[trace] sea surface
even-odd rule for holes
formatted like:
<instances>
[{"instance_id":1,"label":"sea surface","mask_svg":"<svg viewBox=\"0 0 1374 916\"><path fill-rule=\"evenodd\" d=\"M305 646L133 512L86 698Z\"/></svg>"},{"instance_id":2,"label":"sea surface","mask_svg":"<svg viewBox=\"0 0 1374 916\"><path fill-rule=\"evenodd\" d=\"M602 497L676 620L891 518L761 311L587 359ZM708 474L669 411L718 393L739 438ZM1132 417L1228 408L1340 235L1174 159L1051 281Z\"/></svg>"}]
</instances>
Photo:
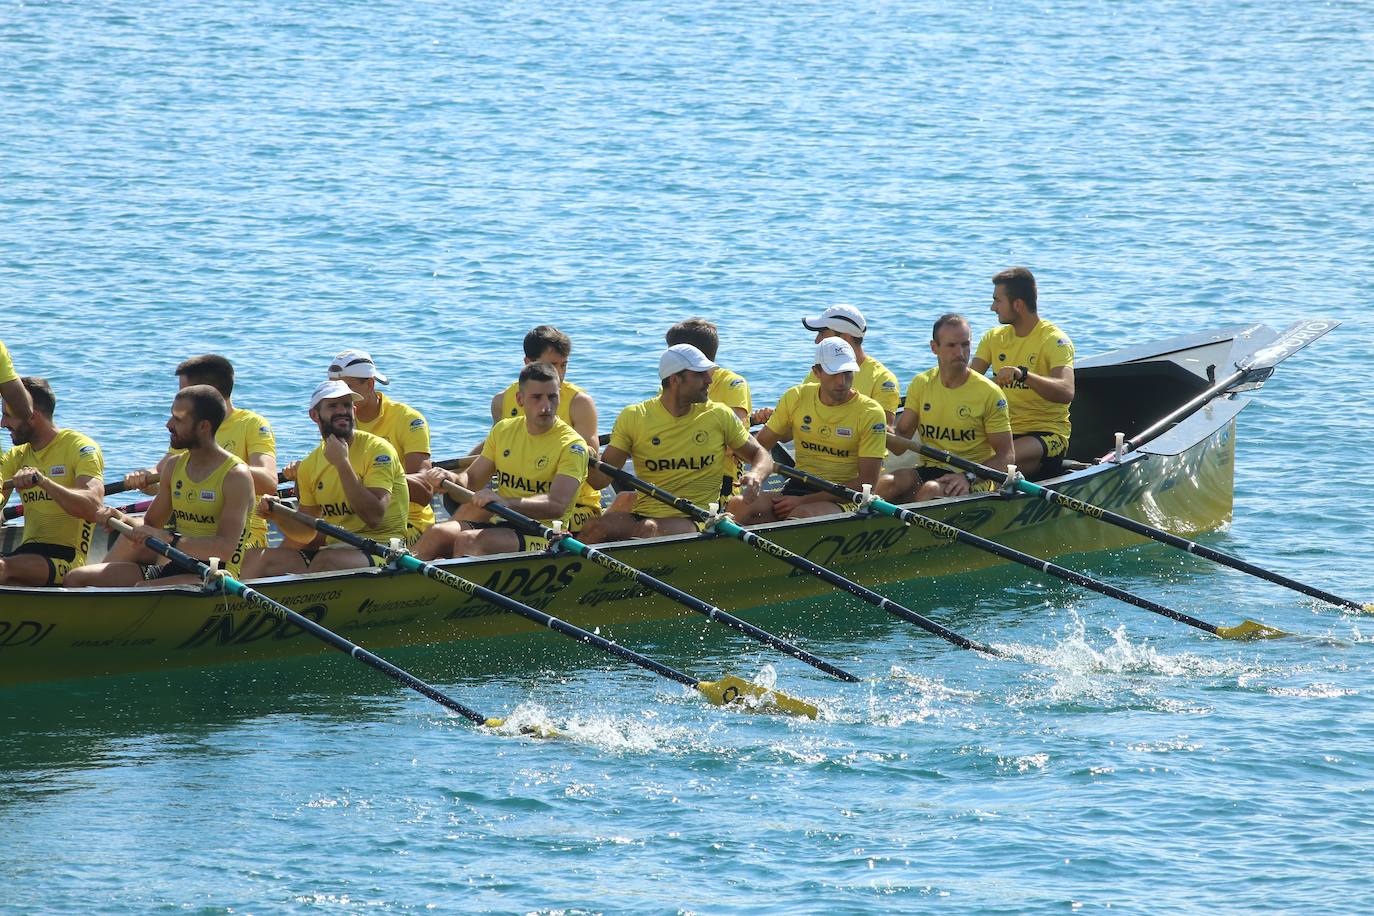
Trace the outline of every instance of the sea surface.
<instances>
[{"instance_id":1,"label":"sea surface","mask_svg":"<svg viewBox=\"0 0 1374 916\"><path fill-rule=\"evenodd\" d=\"M202 351L229 354L239 372L235 401L273 420L283 462L314 446L306 398L337 350L365 347L392 381L388 393L427 412L439 458L463 453L484 434L488 398L519 370L522 333L550 321L574 338L571 378L595 395L605 431L621 406L652 394L664 328L692 314L720 324L722 363L748 375L758 404L770 404L806 371L812 339L798 321L837 301L857 304L870 320L869 350L906 380L929 365L928 326L942 311L964 311L985 331L994 271L1024 263L1039 277L1043 315L1070 332L1081 356L1197 329L1325 316L1345 323L1282 367L1239 418L1234 521L1207 542L1362 601L1373 599L1370 346L1374 339L1374 20L1361 2L655 2L105 2L0 4L0 333L21 371L51 379L60 420L102 443L110 479L161 455L175 364ZM760 619L868 678L851 686L689 620L624 636L638 648L691 671L768 678L823 707L817 722L718 710L684 690L546 635L397 655L397 660L481 710L562 728L557 742L478 730L343 657L0 690L0 910L8 912L314 912L757 913L1368 912L1374 905L1374 622L1157 546L1075 558L1079 568L1218 624L1252 617L1317 638L1246 644L1225 641L1015 568L950 581L917 596L929 614L1016 654L1014 663L975 657L836 596L831 625Z\"/></svg>"}]
</instances>

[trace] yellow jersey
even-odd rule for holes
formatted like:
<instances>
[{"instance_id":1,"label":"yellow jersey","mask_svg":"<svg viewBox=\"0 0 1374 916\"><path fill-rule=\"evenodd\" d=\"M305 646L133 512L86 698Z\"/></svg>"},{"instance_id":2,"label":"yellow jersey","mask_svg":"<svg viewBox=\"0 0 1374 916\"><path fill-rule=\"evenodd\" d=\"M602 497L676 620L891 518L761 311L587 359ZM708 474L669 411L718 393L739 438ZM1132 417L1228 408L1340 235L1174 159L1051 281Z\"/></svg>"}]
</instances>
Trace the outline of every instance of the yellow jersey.
<instances>
[{"instance_id":1,"label":"yellow jersey","mask_svg":"<svg viewBox=\"0 0 1374 916\"><path fill-rule=\"evenodd\" d=\"M718 365L713 372L708 394L709 400L729 407L743 409L745 416L743 421L747 432L750 417L752 413L752 403L749 385L743 377L732 371ZM722 476L738 478L741 468L741 463L732 453L726 456L726 466Z\"/></svg>"},{"instance_id":2,"label":"yellow jersey","mask_svg":"<svg viewBox=\"0 0 1374 916\"><path fill-rule=\"evenodd\" d=\"M275 439L270 425L267 420L257 413L236 407L226 418L215 434L216 444L248 465L252 454L276 455ZM257 499L249 515L249 536L246 546L250 548L265 548L267 544L268 522L256 512Z\"/></svg>"},{"instance_id":3,"label":"yellow jersey","mask_svg":"<svg viewBox=\"0 0 1374 916\"><path fill-rule=\"evenodd\" d=\"M886 456L886 418L882 407L877 401L856 391L846 404L835 406L825 405L820 399L820 386L815 382L796 386L785 392L766 426L784 440L790 437L794 442L797 467L836 483L845 483L857 477L859 458L882 458Z\"/></svg>"},{"instance_id":4,"label":"yellow jersey","mask_svg":"<svg viewBox=\"0 0 1374 916\"><path fill-rule=\"evenodd\" d=\"M230 470L245 463L235 455L231 455L207 477L197 481L189 477L187 452L176 457L170 476L170 494L172 510L171 527L183 537L214 537L218 532L219 522L224 510L224 481ZM238 577L250 530L247 516L232 557L222 557L227 574Z\"/></svg>"},{"instance_id":5,"label":"yellow jersey","mask_svg":"<svg viewBox=\"0 0 1374 916\"><path fill-rule=\"evenodd\" d=\"M0 385L20 378L13 366L12 360L8 351L3 342L0 342Z\"/></svg>"},{"instance_id":6,"label":"yellow jersey","mask_svg":"<svg viewBox=\"0 0 1374 916\"><path fill-rule=\"evenodd\" d=\"M671 416L658 397L622 409L614 425L609 445L632 456L637 474L645 480L699 506L720 501L722 477L731 472L726 448L738 448L748 440L749 433L737 416L728 406L712 401L695 405L682 417ZM682 517L684 513L650 496L639 494L633 512L648 517Z\"/></svg>"},{"instance_id":7,"label":"yellow jersey","mask_svg":"<svg viewBox=\"0 0 1374 916\"><path fill-rule=\"evenodd\" d=\"M355 429L349 449L349 464L367 488L389 491L391 497L382 522L375 528L368 528L348 502L338 472L324 456L323 442L300 463L297 476L301 507L321 508L320 517L325 521L386 545L392 537L405 541L408 500L408 488L403 468L393 447L381 437Z\"/></svg>"},{"instance_id":8,"label":"yellow jersey","mask_svg":"<svg viewBox=\"0 0 1374 916\"><path fill-rule=\"evenodd\" d=\"M492 462L496 469L498 496L519 499L548 493L555 477L565 475L585 484L588 466L588 450L584 439L565 421L557 419L551 429L539 435L530 435L523 415L504 419L494 425L483 446L481 456ZM579 505L574 499L562 517L565 527L571 530L572 518Z\"/></svg>"},{"instance_id":9,"label":"yellow jersey","mask_svg":"<svg viewBox=\"0 0 1374 916\"><path fill-rule=\"evenodd\" d=\"M34 467L51 479L68 488L74 487L81 477L101 478L103 474L103 459L100 449L89 437L70 429L61 429L46 447L35 451L30 443L14 447L0 458L0 477L7 480L24 467ZM72 568L84 564L91 542L93 524L68 514L38 486L19 491L24 508L23 544L34 542L59 545L72 548L75 552Z\"/></svg>"},{"instance_id":10,"label":"yellow jersey","mask_svg":"<svg viewBox=\"0 0 1374 916\"><path fill-rule=\"evenodd\" d=\"M907 390L904 411L915 411L918 419L917 431L922 442L975 462L984 463L996 453L988 441L987 434L1010 432L1011 426L1007 400L1000 388L985 376L970 372L962 385L950 389L941 382L938 366L914 376ZM949 465L921 456L921 465L954 469Z\"/></svg>"},{"instance_id":11,"label":"yellow jersey","mask_svg":"<svg viewBox=\"0 0 1374 916\"><path fill-rule=\"evenodd\" d=\"M356 428L381 437L391 444L401 459L403 471L405 455L412 453L431 454L430 433L424 416L417 410L388 398L382 392L377 392L380 402L379 416L369 422L355 419ZM407 497L409 524L422 532L433 525L435 521L434 511L430 503L411 503Z\"/></svg>"},{"instance_id":12,"label":"yellow jersey","mask_svg":"<svg viewBox=\"0 0 1374 916\"><path fill-rule=\"evenodd\" d=\"M560 381L559 400L556 416L566 424L572 426L571 407L575 395L585 392L579 386L565 381ZM519 385L518 381L509 386L502 394L502 416L507 419L524 416L524 409L515 401ZM577 495L576 504L599 514L601 509L601 493L585 481L585 474L584 481Z\"/></svg>"},{"instance_id":13,"label":"yellow jersey","mask_svg":"<svg viewBox=\"0 0 1374 916\"><path fill-rule=\"evenodd\" d=\"M1026 337L1017 337L1012 325L1001 325L986 332L981 338L975 356L987 363L994 374L1003 368L1025 366L1031 372L1048 376L1053 369L1074 366L1074 348L1070 339L1052 323L1040 320ZM1009 404L1013 432L1017 435L1028 432L1055 432L1068 439L1071 432L1070 405L1049 402L1018 379L1003 388Z\"/></svg>"},{"instance_id":14,"label":"yellow jersey","mask_svg":"<svg viewBox=\"0 0 1374 916\"><path fill-rule=\"evenodd\" d=\"M885 412L895 414L900 400L900 393L897 377L880 362L871 356L866 355L854 377L852 384L854 390L878 402ZM802 384L817 384L818 380L813 368Z\"/></svg>"}]
</instances>

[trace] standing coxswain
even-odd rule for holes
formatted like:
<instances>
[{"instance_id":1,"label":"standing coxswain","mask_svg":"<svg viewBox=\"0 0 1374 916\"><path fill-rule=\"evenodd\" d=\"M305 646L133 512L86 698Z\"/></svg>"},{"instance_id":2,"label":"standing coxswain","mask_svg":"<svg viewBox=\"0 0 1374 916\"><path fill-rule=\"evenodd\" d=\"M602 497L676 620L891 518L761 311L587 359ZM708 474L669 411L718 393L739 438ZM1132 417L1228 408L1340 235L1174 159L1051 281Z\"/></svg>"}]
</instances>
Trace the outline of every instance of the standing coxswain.
<instances>
[{"instance_id":1,"label":"standing coxswain","mask_svg":"<svg viewBox=\"0 0 1374 916\"><path fill-rule=\"evenodd\" d=\"M0 584L40 586L62 585L70 572L85 562L91 541L94 520L104 498L103 459L98 445L79 431L58 428L53 421L56 399L47 380L36 377L19 379L29 411L25 418L13 409L10 393L5 394L0 422L10 433L14 447L0 458L0 477L4 477L3 503L18 489L24 508L23 543L11 554L0 558ZM7 366L8 354L0 354Z\"/></svg>"},{"instance_id":2,"label":"standing coxswain","mask_svg":"<svg viewBox=\"0 0 1374 916\"><path fill-rule=\"evenodd\" d=\"M166 426L170 440L170 451L158 466L161 486L140 522L111 507L101 507L96 517L102 525L117 517L133 525L124 539L146 550L146 541L153 536L204 562L218 557L226 574L239 576L249 534L249 516L254 500L253 476L241 459L217 443L216 434L228 415L228 405L217 389L207 385L191 385L177 391ZM159 556L157 562L146 565L130 560L113 560L76 569L67 577L69 586L127 587L145 584L171 585L200 583L201 579Z\"/></svg>"}]
</instances>

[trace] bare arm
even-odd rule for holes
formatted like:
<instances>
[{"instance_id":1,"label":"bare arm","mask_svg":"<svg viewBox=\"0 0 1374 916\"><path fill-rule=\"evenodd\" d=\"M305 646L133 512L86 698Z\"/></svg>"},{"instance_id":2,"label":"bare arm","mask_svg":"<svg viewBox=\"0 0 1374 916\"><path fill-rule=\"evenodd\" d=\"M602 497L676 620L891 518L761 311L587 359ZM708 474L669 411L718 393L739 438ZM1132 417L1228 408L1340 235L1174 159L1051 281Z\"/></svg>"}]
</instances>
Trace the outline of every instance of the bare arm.
<instances>
[{"instance_id":1,"label":"bare arm","mask_svg":"<svg viewBox=\"0 0 1374 916\"><path fill-rule=\"evenodd\" d=\"M1005 471L1013 459L1014 452L1013 445L1013 435L1009 432L1000 432L987 434L987 442L995 449L995 455L985 463L994 470Z\"/></svg>"},{"instance_id":2,"label":"bare arm","mask_svg":"<svg viewBox=\"0 0 1374 916\"><path fill-rule=\"evenodd\" d=\"M29 393L20 380L16 378L0 385L0 394L13 415L21 421L29 420L32 415L32 401Z\"/></svg>"},{"instance_id":3,"label":"bare arm","mask_svg":"<svg viewBox=\"0 0 1374 916\"><path fill-rule=\"evenodd\" d=\"M15 488L22 489L37 486L55 502L57 506L69 515L88 521L95 521L97 512L103 505L104 487L102 479L89 476L79 477L72 488L67 487L53 480L34 467L26 467L15 473L13 480Z\"/></svg>"},{"instance_id":4,"label":"bare arm","mask_svg":"<svg viewBox=\"0 0 1374 916\"><path fill-rule=\"evenodd\" d=\"M264 497L259 504L259 512L265 518L271 518L288 542L283 547L300 549L324 544L324 537L311 526L300 522L285 513L279 516L273 515L272 508L276 497ZM321 506L298 504L297 511L319 518L322 512Z\"/></svg>"},{"instance_id":5,"label":"bare arm","mask_svg":"<svg viewBox=\"0 0 1374 916\"><path fill-rule=\"evenodd\" d=\"M574 477L560 474L555 477L547 493L516 499L503 498L488 490L475 492L471 500L471 504L480 508L496 503L503 505L531 518L545 520L557 519L563 516L577 494L581 481Z\"/></svg>"},{"instance_id":6,"label":"bare arm","mask_svg":"<svg viewBox=\"0 0 1374 916\"><path fill-rule=\"evenodd\" d=\"M914 439L919 425L919 411L911 408L906 408L897 417L894 429L895 435L908 439ZM910 449L895 443L889 438L888 445L890 450L895 454L903 454Z\"/></svg>"},{"instance_id":7,"label":"bare arm","mask_svg":"<svg viewBox=\"0 0 1374 916\"><path fill-rule=\"evenodd\" d=\"M747 499L753 499L757 497L767 479L773 473L773 461L768 449L764 448L757 438L751 435L745 443L733 451L738 458L749 465L750 470L741 475L741 493Z\"/></svg>"},{"instance_id":8,"label":"bare arm","mask_svg":"<svg viewBox=\"0 0 1374 916\"><path fill-rule=\"evenodd\" d=\"M233 556L238 549L249 511L254 502L253 477L247 467L236 467L224 478L224 501L215 536L183 537L178 543L178 548L202 560L208 560L211 556L226 559Z\"/></svg>"},{"instance_id":9,"label":"bare arm","mask_svg":"<svg viewBox=\"0 0 1374 916\"><path fill-rule=\"evenodd\" d=\"M1039 395L1052 403L1071 404L1075 394L1075 380L1073 367L1061 366L1050 370L1048 376L1028 372L1024 383Z\"/></svg>"},{"instance_id":10,"label":"bare arm","mask_svg":"<svg viewBox=\"0 0 1374 916\"><path fill-rule=\"evenodd\" d=\"M410 502L423 505L427 505L433 497L433 490L430 486L427 478L423 473L431 464L430 453L410 452L405 454L403 461L406 474Z\"/></svg>"},{"instance_id":11,"label":"bare arm","mask_svg":"<svg viewBox=\"0 0 1374 916\"><path fill-rule=\"evenodd\" d=\"M349 462L349 444L334 436L325 438L323 449L325 458L337 471L344 494L355 514L369 527L375 527L381 524L388 508L391 496L389 490L366 487Z\"/></svg>"},{"instance_id":12,"label":"bare arm","mask_svg":"<svg viewBox=\"0 0 1374 916\"><path fill-rule=\"evenodd\" d=\"M278 471L275 453L253 453L249 455L248 468L251 476L254 492L258 495L270 495L276 493L278 482Z\"/></svg>"},{"instance_id":13,"label":"bare arm","mask_svg":"<svg viewBox=\"0 0 1374 916\"><path fill-rule=\"evenodd\" d=\"M974 374L984 375L989 366L987 361L975 356L969 361L969 367Z\"/></svg>"},{"instance_id":14,"label":"bare arm","mask_svg":"<svg viewBox=\"0 0 1374 916\"><path fill-rule=\"evenodd\" d=\"M607 464L617 468L622 468L629 457L627 453L620 449L613 446L607 446L600 460ZM593 467L589 467L587 480L590 485L599 490L611 485L612 481L608 475Z\"/></svg>"},{"instance_id":15,"label":"bare arm","mask_svg":"<svg viewBox=\"0 0 1374 916\"><path fill-rule=\"evenodd\" d=\"M598 420L594 400L583 391L574 396L569 413L572 426L583 438L590 449L590 454L594 456L599 452L599 435L597 429Z\"/></svg>"}]
</instances>

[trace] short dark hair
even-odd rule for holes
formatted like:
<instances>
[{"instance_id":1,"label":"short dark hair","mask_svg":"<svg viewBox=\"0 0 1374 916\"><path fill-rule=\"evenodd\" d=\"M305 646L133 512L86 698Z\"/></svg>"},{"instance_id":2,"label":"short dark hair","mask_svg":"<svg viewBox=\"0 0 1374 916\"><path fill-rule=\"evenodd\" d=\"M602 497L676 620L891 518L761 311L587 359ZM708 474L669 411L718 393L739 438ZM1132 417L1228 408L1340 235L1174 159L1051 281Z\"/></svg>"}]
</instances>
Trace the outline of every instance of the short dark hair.
<instances>
[{"instance_id":1,"label":"short dark hair","mask_svg":"<svg viewBox=\"0 0 1374 916\"><path fill-rule=\"evenodd\" d=\"M175 374L180 377L184 376L190 385L208 385L214 388L225 400L231 397L234 385L234 368L227 358L214 354L206 354L185 360L176 367Z\"/></svg>"},{"instance_id":2,"label":"short dark hair","mask_svg":"<svg viewBox=\"0 0 1374 916\"><path fill-rule=\"evenodd\" d=\"M560 383L561 379L555 367L548 363L536 362L525 365L518 376L518 385L522 390L527 382L534 381Z\"/></svg>"},{"instance_id":3,"label":"short dark hair","mask_svg":"<svg viewBox=\"0 0 1374 916\"><path fill-rule=\"evenodd\" d=\"M49 383L45 378L33 376L26 376L21 379L22 385L29 393L34 411L40 413L51 420L54 414L56 403L55 396Z\"/></svg>"},{"instance_id":4,"label":"short dark hair","mask_svg":"<svg viewBox=\"0 0 1374 916\"><path fill-rule=\"evenodd\" d=\"M1028 268L1018 266L1003 270L992 277L993 284L1004 288L1010 300L1014 301L1018 299L1022 300L1030 312L1037 312L1037 288L1035 279L1032 273Z\"/></svg>"},{"instance_id":5,"label":"short dark hair","mask_svg":"<svg viewBox=\"0 0 1374 916\"><path fill-rule=\"evenodd\" d=\"M717 328L715 324L703 318L693 317L673 325L666 333L665 338L668 345L688 344L697 348L709 360L714 361L717 354L719 341Z\"/></svg>"},{"instance_id":6,"label":"short dark hair","mask_svg":"<svg viewBox=\"0 0 1374 916\"><path fill-rule=\"evenodd\" d=\"M969 323L965 317L958 313L946 313L938 318L933 326L932 333L932 341L939 344L938 333L946 324L961 323L968 325Z\"/></svg>"},{"instance_id":7,"label":"short dark hair","mask_svg":"<svg viewBox=\"0 0 1374 916\"><path fill-rule=\"evenodd\" d=\"M214 386L202 384L194 384L180 390L173 401L189 402L193 422L198 423L203 420L210 422L212 434L217 431L227 416L228 410L225 399Z\"/></svg>"},{"instance_id":8,"label":"short dark hair","mask_svg":"<svg viewBox=\"0 0 1374 916\"><path fill-rule=\"evenodd\" d=\"M551 325L541 325L534 328L526 334L523 340L523 348L525 356L531 360L538 360L547 350L552 349L565 358L570 355L572 348L572 342L568 335Z\"/></svg>"}]
</instances>

